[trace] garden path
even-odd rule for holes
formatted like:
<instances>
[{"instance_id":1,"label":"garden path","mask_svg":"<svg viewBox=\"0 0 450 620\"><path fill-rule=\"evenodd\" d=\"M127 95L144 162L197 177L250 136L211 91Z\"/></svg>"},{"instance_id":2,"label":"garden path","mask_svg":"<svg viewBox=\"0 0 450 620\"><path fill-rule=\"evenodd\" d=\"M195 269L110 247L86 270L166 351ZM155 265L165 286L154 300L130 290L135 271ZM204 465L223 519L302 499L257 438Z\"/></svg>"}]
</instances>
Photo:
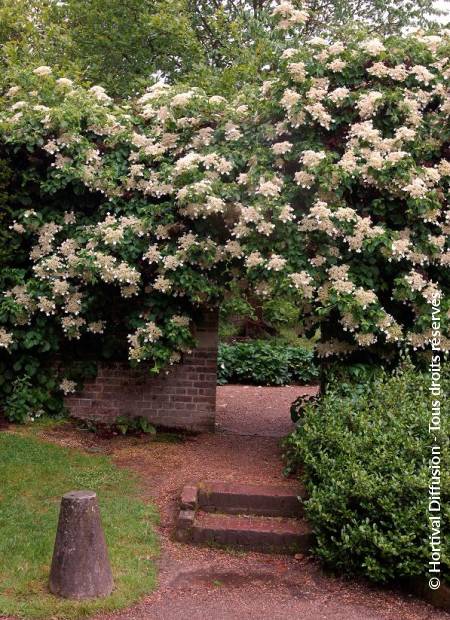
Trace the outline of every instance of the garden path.
<instances>
[{"instance_id":1,"label":"garden path","mask_svg":"<svg viewBox=\"0 0 450 620\"><path fill-rule=\"evenodd\" d=\"M161 516L160 533L161 541L160 584L157 591L132 608L111 614L97 615L96 620L290 620L449 620L450 616L402 593L373 587L361 581L348 581L325 574L316 563L308 558L233 552L178 543L171 539L179 494L183 486L190 481L213 480L290 484L282 477L282 463L278 438L290 431L289 405L296 396L314 388L289 387L271 388L226 386L218 388L217 419L218 433L187 437L183 443L164 443L145 438L119 438L104 440L71 428L57 428L46 431L47 438L60 443L111 454L116 463L136 471L143 482L143 495L158 504Z\"/></svg>"}]
</instances>

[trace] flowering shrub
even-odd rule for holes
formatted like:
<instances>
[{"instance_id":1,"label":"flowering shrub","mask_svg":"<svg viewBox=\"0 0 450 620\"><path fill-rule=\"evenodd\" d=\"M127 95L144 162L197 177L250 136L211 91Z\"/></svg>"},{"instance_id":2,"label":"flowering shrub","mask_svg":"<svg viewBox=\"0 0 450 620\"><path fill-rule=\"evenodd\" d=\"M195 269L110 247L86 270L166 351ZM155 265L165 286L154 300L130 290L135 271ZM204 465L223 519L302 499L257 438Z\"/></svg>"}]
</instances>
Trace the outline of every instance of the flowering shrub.
<instances>
[{"instance_id":1,"label":"flowering shrub","mask_svg":"<svg viewBox=\"0 0 450 620\"><path fill-rule=\"evenodd\" d=\"M72 359L81 347L102 356L127 355L132 364L150 360L154 373L175 362L195 343L191 329L199 307L219 304L234 280L264 300L281 297L298 307L309 330L321 329L320 356L345 355L370 350L391 358L403 342L419 349L430 343L429 302L441 297L442 347L448 349L449 293L449 206L450 152L448 122L450 99L447 87L450 49L448 31L436 36L416 34L403 38L356 40L348 44L312 39L308 45L296 46L296 29L308 16L284 1L274 10L275 25L287 31L285 50L258 92L251 90L230 103L220 95L209 97L196 87L184 90L157 82L140 98L116 104L99 85L86 89L44 67L16 77L0 101L0 155L9 173L6 219L8 247L0 275L4 292L0 306L0 344L4 366L24 374L24 354L41 360L51 353L67 351ZM67 392L76 387L68 376L61 386Z\"/></svg>"}]
</instances>

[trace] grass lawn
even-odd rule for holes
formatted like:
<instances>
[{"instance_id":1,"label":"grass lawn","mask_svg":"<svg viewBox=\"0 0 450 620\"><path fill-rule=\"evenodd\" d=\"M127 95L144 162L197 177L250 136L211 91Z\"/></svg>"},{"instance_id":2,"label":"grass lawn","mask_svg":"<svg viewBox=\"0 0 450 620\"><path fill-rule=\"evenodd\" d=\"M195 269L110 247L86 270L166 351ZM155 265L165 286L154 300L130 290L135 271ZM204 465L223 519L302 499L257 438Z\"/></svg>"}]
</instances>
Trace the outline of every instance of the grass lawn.
<instances>
[{"instance_id":1,"label":"grass lawn","mask_svg":"<svg viewBox=\"0 0 450 620\"><path fill-rule=\"evenodd\" d=\"M137 482L131 473L118 468L105 456L92 456L46 443L22 434L0 433L0 614L9 614L27 618L64 619L80 618L101 610L112 610L129 605L154 588L156 583L155 559L158 553L158 545L154 529L156 518L155 509L139 500ZM114 592L107 598L84 602L77 602L56 598L48 592L47 583L52 554L61 495L74 489L90 489L97 492L116 586Z\"/></svg>"}]
</instances>

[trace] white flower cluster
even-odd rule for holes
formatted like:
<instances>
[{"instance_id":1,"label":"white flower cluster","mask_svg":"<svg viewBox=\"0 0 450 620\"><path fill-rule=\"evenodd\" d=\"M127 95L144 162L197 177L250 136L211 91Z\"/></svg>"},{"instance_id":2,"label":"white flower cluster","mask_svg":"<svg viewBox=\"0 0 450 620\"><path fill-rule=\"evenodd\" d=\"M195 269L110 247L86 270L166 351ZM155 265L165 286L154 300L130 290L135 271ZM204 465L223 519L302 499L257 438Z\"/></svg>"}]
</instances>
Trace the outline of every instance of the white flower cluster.
<instances>
[{"instance_id":1,"label":"white flower cluster","mask_svg":"<svg viewBox=\"0 0 450 620\"><path fill-rule=\"evenodd\" d=\"M96 287L115 287L129 306L174 303L173 318L165 323L150 321L144 312L139 325L128 337L130 359L141 362L169 345L165 335L189 324L189 308L216 302L234 280L266 298L289 297L313 326L328 312L337 317L335 338L319 345L320 355L344 355L360 347L389 346L406 339L418 347L429 341L423 318L430 300L441 294L445 317L450 309L446 281L450 260L449 154L444 131L450 114L448 33L430 36L417 33L404 38L401 46L376 38L347 43L316 38L296 48L294 32L301 33L308 13L284 0L273 11L274 23L287 32L285 51L253 99L241 94L232 103L221 95L210 97L197 88L182 89L159 82L134 102L116 106L99 85L85 91L65 78L55 78L48 66L35 69L33 90L11 84L0 112L1 127L8 131L8 143L36 145L36 136L28 133L38 117L44 155L53 161L49 176L60 188L72 188L74 181L87 191L78 201L51 214L18 212L8 231L29 250L36 287L12 286L6 294L21 321L30 321L34 314L58 321L69 338L80 338L84 332L100 334L107 328L103 316L93 314ZM0 331L0 347L10 350L14 341L13 328ZM85 122L75 126L70 118L76 104ZM180 343L173 343L172 364L183 349ZM68 119L63 132L52 119ZM54 83L55 103L46 94Z\"/></svg>"}]
</instances>

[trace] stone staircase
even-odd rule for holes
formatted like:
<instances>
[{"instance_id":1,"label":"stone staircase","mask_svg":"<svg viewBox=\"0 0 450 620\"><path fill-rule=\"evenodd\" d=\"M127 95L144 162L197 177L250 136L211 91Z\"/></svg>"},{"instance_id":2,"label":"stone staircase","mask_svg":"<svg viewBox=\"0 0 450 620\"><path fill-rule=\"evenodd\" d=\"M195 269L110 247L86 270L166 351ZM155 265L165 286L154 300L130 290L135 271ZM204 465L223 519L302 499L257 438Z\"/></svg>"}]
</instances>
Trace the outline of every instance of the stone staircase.
<instances>
[{"instance_id":1,"label":"stone staircase","mask_svg":"<svg viewBox=\"0 0 450 620\"><path fill-rule=\"evenodd\" d=\"M291 553L306 553L312 542L312 533L303 517L302 506L298 498L303 496L302 488L268 485L259 485L217 482L206 482L195 485L185 485L181 495L180 510L176 525L175 538L180 541L214 545L266 552Z\"/></svg>"}]
</instances>

